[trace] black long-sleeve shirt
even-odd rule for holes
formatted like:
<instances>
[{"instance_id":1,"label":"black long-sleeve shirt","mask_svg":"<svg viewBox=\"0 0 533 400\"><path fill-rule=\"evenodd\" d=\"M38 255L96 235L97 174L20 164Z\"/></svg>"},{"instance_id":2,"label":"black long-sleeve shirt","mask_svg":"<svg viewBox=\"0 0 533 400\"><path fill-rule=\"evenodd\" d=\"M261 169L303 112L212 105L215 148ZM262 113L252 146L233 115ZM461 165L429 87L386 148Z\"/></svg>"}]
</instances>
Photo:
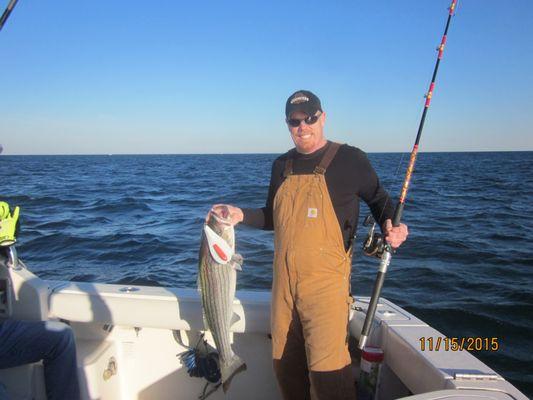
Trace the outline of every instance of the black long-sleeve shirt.
<instances>
[{"instance_id":1,"label":"black long-sleeve shirt","mask_svg":"<svg viewBox=\"0 0 533 400\"><path fill-rule=\"evenodd\" d=\"M381 226L386 219L392 218L394 211L393 203L387 193L381 185L378 178L365 153L357 148L345 144L340 147L325 174L325 178L330 196L343 236L346 249L348 249L355 234L359 215L359 199L363 199L369 207L375 219ZM273 230L273 204L276 193L284 180L283 173L289 151L279 157L273 162L269 190L265 207L258 209L243 209L244 217L243 224L262 229ZM331 142L328 141L327 145L311 154L301 154L293 151L293 174L312 174Z\"/></svg>"}]
</instances>

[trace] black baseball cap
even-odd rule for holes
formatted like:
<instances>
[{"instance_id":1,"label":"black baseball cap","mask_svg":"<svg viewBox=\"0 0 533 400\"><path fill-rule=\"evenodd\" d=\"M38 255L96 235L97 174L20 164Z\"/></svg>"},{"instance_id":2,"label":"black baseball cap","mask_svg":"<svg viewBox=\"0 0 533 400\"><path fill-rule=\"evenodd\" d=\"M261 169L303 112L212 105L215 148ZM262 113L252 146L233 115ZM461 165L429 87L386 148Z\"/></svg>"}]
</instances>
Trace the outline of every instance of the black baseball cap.
<instances>
[{"instance_id":1,"label":"black baseball cap","mask_svg":"<svg viewBox=\"0 0 533 400\"><path fill-rule=\"evenodd\" d=\"M322 111L321 103L319 98L311 92L306 90L299 90L294 93L287 99L285 112L286 114L286 118L289 118L292 113L299 111L306 113L309 116L314 116L318 111Z\"/></svg>"}]
</instances>

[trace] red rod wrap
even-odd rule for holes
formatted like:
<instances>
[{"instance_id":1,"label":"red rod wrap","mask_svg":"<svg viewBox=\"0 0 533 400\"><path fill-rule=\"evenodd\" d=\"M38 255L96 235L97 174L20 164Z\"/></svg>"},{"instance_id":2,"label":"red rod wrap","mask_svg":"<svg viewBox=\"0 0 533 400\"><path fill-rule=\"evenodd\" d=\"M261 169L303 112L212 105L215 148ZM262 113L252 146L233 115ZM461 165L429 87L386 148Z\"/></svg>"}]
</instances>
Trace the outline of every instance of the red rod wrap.
<instances>
[{"instance_id":1,"label":"red rod wrap","mask_svg":"<svg viewBox=\"0 0 533 400\"><path fill-rule=\"evenodd\" d=\"M442 39L441 44L439 47L439 51L438 58L441 59L442 59L443 54L447 38L445 34Z\"/></svg>"},{"instance_id":2,"label":"red rod wrap","mask_svg":"<svg viewBox=\"0 0 533 400\"><path fill-rule=\"evenodd\" d=\"M435 83L433 81L430 85L430 87L428 93L426 97L425 107L429 107L431 100L433 91L435 87Z\"/></svg>"},{"instance_id":3,"label":"red rod wrap","mask_svg":"<svg viewBox=\"0 0 533 400\"><path fill-rule=\"evenodd\" d=\"M452 15L454 11L456 6L457 0L453 0L449 10L449 15Z\"/></svg>"}]
</instances>

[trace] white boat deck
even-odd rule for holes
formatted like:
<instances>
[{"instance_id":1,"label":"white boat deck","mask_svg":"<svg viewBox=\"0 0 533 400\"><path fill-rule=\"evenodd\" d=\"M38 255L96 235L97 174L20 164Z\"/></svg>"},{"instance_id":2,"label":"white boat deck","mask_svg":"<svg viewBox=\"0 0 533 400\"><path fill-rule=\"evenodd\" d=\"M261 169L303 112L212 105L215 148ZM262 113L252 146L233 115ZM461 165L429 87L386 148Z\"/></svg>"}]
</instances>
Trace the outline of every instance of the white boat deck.
<instances>
[{"instance_id":1,"label":"white boat deck","mask_svg":"<svg viewBox=\"0 0 533 400\"><path fill-rule=\"evenodd\" d=\"M24 268L14 270L1 267L8 272L12 287L12 312L14 317L22 319L61 319L69 322L76 335L79 369L84 399L118 400L143 399L195 399L201 394L206 380L189 377L177 356L195 342L204 328L199 294L196 290L156 287L137 287L128 289L123 285L49 281L43 281ZM389 301L381 299L376 315L373 332L368 343L382 347L385 357L381 372L378 399L383 400L408 397L412 399L527 399L524 395L489 367L466 351L446 351L443 345L438 351L420 350L420 337L444 337L441 333ZM248 369L234 377L229 391L224 397L221 388L208 399L278 399L279 395L271 367L270 348L270 292L239 291L233 307L240 318L232 327L234 351L246 361ZM35 364L7 370L0 370L0 381L7 387L12 399L45 399L42 365ZM355 301L350 323L352 339L355 345L363 323L369 298L362 298ZM359 357L354 344L353 367L358 369Z\"/></svg>"}]
</instances>

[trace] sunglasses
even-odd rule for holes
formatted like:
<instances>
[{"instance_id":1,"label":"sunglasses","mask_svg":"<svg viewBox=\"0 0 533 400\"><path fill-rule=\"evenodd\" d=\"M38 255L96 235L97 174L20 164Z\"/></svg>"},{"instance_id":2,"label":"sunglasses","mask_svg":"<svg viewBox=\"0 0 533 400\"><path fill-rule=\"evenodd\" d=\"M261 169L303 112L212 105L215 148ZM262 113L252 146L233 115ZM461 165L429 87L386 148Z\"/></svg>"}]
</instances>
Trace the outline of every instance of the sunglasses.
<instances>
[{"instance_id":1,"label":"sunglasses","mask_svg":"<svg viewBox=\"0 0 533 400\"><path fill-rule=\"evenodd\" d=\"M317 121L321 114L313 116L309 116L304 119L287 119L287 123L292 127L299 127L302 121L307 125L311 125L317 122Z\"/></svg>"}]
</instances>

